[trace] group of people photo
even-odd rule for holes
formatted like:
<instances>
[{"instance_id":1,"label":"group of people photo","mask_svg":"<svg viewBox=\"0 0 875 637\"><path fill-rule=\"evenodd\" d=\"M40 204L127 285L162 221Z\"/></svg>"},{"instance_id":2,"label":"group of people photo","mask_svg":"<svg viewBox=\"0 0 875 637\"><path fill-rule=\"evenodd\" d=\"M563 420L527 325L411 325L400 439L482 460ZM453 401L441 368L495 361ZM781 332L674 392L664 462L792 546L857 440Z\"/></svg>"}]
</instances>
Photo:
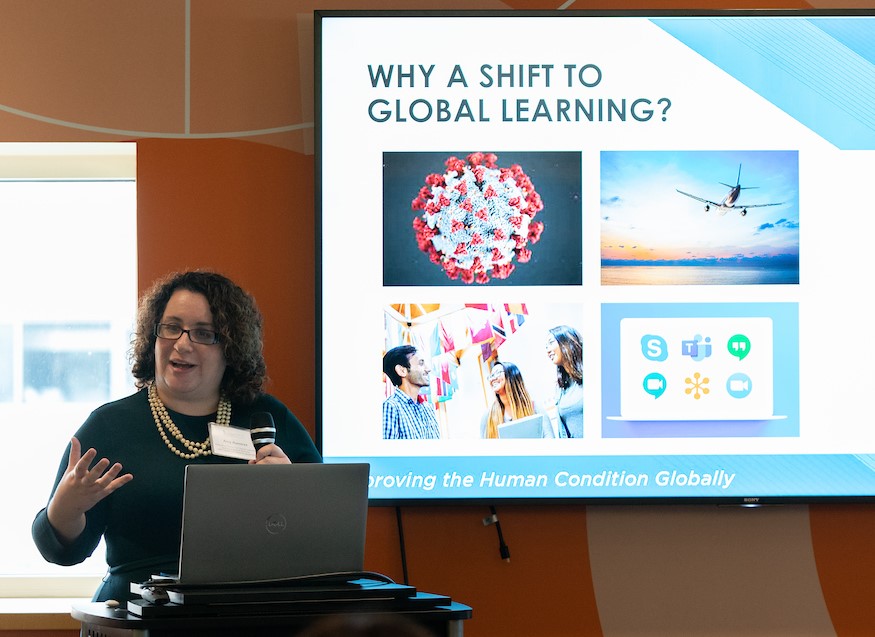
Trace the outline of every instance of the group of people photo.
<instances>
[{"instance_id":1,"label":"group of people photo","mask_svg":"<svg viewBox=\"0 0 875 637\"><path fill-rule=\"evenodd\" d=\"M578 329L567 324L545 326L555 312L540 313L532 304L508 306L488 305L421 314L419 322L408 316L401 329L387 335L387 344L393 336L408 341L387 348L383 357L384 386L387 394L382 406L382 435L383 439L500 438L582 438L584 434L583 409L583 343ZM478 319L470 320L461 328L458 314L480 311L489 314L493 337L487 341L477 341ZM515 310L525 310L524 319L515 323L506 319ZM465 329L464 337L459 338L460 329ZM439 336L429 339L434 332Z\"/></svg>"}]
</instances>

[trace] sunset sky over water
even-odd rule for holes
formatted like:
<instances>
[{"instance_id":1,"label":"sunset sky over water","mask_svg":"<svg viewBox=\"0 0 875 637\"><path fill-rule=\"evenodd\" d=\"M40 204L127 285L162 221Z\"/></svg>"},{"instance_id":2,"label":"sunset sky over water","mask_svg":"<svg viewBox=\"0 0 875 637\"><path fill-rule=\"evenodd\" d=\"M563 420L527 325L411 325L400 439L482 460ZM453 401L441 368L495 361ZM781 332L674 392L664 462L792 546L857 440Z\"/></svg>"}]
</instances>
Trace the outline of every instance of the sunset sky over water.
<instances>
[{"instance_id":1,"label":"sunset sky over water","mask_svg":"<svg viewBox=\"0 0 875 637\"><path fill-rule=\"evenodd\" d=\"M742 262L780 257L795 261L799 253L798 153L794 151L605 151L601 155L601 257L603 262L631 265L635 262L670 261L700 265L723 260ZM704 211L705 204L677 192L682 191L720 203L737 180L740 164L743 189L734 209L724 213L715 205ZM783 205L748 209L746 217L740 214L744 205L779 202Z\"/></svg>"}]
</instances>

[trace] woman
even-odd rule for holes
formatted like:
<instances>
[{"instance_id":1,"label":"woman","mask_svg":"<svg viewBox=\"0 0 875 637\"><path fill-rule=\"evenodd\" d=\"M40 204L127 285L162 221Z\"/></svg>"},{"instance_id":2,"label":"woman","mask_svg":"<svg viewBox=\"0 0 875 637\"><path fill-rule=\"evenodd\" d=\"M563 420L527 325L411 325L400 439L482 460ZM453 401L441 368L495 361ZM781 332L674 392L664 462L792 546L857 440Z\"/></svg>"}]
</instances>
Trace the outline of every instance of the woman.
<instances>
[{"instance_id":1,"label":"woman","mask_svg":"<svg viewBox=\"0 0 875 637\"><path fill-rule=\"evenodd\" d=\"M546 413L533 402L525 386L521 372L515 364L508 362L497 362L493 365L489 379L490 384L495 396L495 400L482 419L480 428L481 438L498 438L498 425L536 414L540 414L544 416L541 421L541 432L540 437L553 438L553 432Z\"/></svg>"},{"instance_id":2,"label":"woman","mask_svg":"<svg viewBox=\"0 0 875 637\"><path fill-rule=\"evenodd\" d=\"M559 421L559 438L583 438L583 364L582 341L577 331L572 327L561 325L550 329L546 344L547 357L556 365L557 383L557 406Z\"/></svg>"},{"instance_id":3,"label":"woman","mask_svg":"<svg viewBox=\"0 0 875 637\"><path fill-rule=\"evenodd\" d=\"M85 560L104 537L109 572L93 597L95 601L130 599L130 582L140 582L159 572L176 572L178 563L184 471L187 464L246 462L211 454L208 433L208 422L248 428L253 412L271 412L277 427L276 441L259 449L254 464L322 461L309 435L297 418L277 399L262 391L267 376L262 351L262 317L252 297L226 277L212 272L192 271L172 275L158 282L141 298L132 350L133 372L139 392L96 409L74 435L62 462L48 506L37 514L31 533L38 548L47 561L67 566Z\"/></svg>"}]
</instances>

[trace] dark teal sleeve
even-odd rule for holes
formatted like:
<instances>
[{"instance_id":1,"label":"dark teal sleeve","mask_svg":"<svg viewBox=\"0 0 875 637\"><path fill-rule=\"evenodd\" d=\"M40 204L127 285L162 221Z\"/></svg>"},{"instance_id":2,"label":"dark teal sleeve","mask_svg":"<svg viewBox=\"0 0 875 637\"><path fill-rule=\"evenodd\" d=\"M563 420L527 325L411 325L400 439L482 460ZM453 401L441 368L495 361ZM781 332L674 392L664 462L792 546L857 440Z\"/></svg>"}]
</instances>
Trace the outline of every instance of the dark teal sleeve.
<instances>
[{"instance_id":1,"label":"dark teal sleeve","mask_svg":"<svg viewBox=\"0 0 875 637\"><path fill-rule=\"evenodd\" d=\"M86 527L82 534L72 543L66 544L61 541L49 521L47 515L47 507L38 512L32 524L32 536L36 546L40 553L48 562L60 565L67 566L80 563L89 557L98 546L105 527L105 516L104 507L99 504L86 513ZM68 445L60 465L52 491L53 495L66 470L70 449Z\"/></svg>"}]
</instances>

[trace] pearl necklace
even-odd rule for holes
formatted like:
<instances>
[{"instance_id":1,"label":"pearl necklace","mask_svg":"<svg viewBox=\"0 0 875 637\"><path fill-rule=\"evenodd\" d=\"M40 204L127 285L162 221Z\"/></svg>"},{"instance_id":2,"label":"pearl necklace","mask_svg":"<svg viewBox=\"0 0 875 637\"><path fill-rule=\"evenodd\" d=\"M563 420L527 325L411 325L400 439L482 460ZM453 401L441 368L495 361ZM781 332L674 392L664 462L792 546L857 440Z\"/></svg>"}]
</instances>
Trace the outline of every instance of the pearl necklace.
<instances>
[{"instance_id":1,"label":"pearl necklace","mask_svg":"<svg viewBox=\"0 0 875 637\"><path fill-rule=\"evenodd\" d=\"M196 442L187 440L172 420L154 385L150 384L148 388L148 401L160 436L170 450L179 457L186 459L191 459L201 456L207 456L211 454L209 437L203 442ZM221 426L229 426L231 415L231 404L222 393L217 411L217 424ZM175 446L169 437L168 433L181 443L190 453L186 453Z\"/></svg>"}]
</instances>

